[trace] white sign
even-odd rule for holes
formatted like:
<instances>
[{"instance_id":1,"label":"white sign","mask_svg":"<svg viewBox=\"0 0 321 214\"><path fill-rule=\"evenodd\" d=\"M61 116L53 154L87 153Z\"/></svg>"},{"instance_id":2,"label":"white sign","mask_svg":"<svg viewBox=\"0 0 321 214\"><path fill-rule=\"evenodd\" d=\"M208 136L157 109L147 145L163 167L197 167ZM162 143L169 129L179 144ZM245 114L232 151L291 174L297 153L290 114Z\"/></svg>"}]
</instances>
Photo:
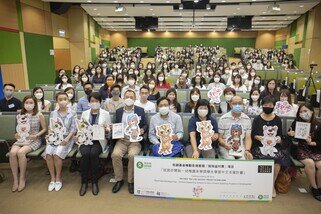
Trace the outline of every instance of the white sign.
<instances>
[{"instance_id":1,"label":"white sign","mask_svg":"<svg viewBox=\"0 0 321 214\"><path fill-rule=\"evenodd\" d=\"M107 139L105 137L105 129L103 125L93 125L93 140L103 140Z\"/></svg>"},{"instance_id":2,"label":"white sign","mask_svg":"<svg viewBox=\"0 0 321 214\"><path fill-rule=\"evenodd\" d=\"M170 158L165 158L142 156L135 156L134 183L134 195L141 196L165 198L190 199L217 200L260 201L272 201L272 193L274 164L274 160L262 160L240 161L236 160L200 159Z\"/></svg>"},{"instance_id":3,"label":"white sign","mask_svg":"<svg viewBox=\"0 0 321 214\"><path fill-rule=\"evenodd\" d=\"M302 139L304 140L308 139L308 138L310 134L310 132L311 124L306 122L296 122L295 132L295 136L294 137L298 139Z\"/></svg>"}]
</instances>

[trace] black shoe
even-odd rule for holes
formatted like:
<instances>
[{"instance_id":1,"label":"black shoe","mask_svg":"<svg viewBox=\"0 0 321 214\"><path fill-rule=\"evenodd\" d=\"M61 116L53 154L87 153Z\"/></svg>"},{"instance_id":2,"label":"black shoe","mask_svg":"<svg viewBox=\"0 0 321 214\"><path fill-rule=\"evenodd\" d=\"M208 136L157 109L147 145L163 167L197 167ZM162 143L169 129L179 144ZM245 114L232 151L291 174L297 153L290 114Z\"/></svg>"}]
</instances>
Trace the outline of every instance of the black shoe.
<instances>
[{"instance_id":1,"label":"black shoe","mask_svg":"<svg viewBox=\"0 0 321 214\"><path fill-rule=\"evenodd\" d=\"M112 190L113 193L117 193L121 188L123 186L124 182L122 179L121 181L117 181Z\"/></svg>"},{"instance_id":2,"label":"black shoe","mask_svg":"<svg viewBox=\"0 0 321 214\"><path fill-rule=\"evenodd\" d=\"M92 186L92 191L93 195L98 195L99 191L98 183L93 183Z\"/></svg>"},{"instance_id":3,"label":"black shoe","mask_svg":"<svg viewBox=\"0 0 321 214\"><path fill-rule=\"evenodd\" d=\"M310 190L313 196L316 200L321 201L321 192L319 191L320 190L312 187L310 187Z\"/></svg>"},{"instance_id":4,"label":"black shoe","mask_svg":"<svg viewBox=\"0 0 321 214\"><path fill-rule=\"evenodd\" d=\"M83 183L81 186L80 191L79 192L80 196L84 196L86 193L88 185L87 183Z\"/></svg>"},{"instance_id":5,"label":"black shoe","mask_svg":"<svg viewBox=\"0 0 321 214\"><path fill-rule=\"evenodd\" d=\"M128 190L130 194L134 194L134 183L128 183Z\"/></svg>"}]
</instances>

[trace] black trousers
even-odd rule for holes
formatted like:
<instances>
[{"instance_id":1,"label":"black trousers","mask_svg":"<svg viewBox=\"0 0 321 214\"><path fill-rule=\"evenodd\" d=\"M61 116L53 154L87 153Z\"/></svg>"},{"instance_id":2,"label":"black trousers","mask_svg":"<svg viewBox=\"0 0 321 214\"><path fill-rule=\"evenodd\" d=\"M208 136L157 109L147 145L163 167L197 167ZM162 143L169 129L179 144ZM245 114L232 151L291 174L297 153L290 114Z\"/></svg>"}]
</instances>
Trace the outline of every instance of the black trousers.
<instances>
[{"instance_id":1,"label":"black trousers","mask_svg":"<svg viewBox=\"0 0 321 214\"><path fill-rule=\"evenodd\" d=\"M90 168L92 172L92 183L98 183L99 163L99 156L102 152L102 148L99 142L94 140L93 145L81 145L79 149L80 152L82 156L80 163L81 175L82 179L82 183L88 183L88 175Z\"/></svg>"}]
</instances>

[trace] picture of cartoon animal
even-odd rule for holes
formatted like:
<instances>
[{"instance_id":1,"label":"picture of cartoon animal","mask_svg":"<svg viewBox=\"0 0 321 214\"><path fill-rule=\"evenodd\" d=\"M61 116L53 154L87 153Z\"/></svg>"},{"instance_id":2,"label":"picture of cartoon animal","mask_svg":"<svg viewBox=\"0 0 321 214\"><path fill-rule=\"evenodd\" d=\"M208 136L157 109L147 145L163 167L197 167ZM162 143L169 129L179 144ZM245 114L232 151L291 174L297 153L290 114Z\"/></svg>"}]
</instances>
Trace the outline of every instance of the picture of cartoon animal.
<instances>
[{"instance_id":1,"label":"picture of cartoon animal","mask_svg":"<svg viewBox=\"0 0 321 214\"><path fill-rule=\"evenodd\" d=\"M63 122L60 118L50 118L49 133L46 138L46 142L49 144L60 145L63 140L64 140L64 136L67 130L66 129Z\"/></svg>"},{"instance_id":2,"label":"picture of cartoon animal","mask_svg":"<svg viewBox=\"0 0 321 214\"><path fill-rule=\"evenodd\" d=\"M220 98L223 93L223 90L221 88L215 87L213 88L209 91L208 92L208 98L209 98L211 103L215 103L217 104L221 102Z\"/></svg>"},{"instance_id":3,"label":"picture of cartoon animal","mask_svg":"<svg viewBox=\"0 0 321 214\"><path fill-rule=\"evenodd\" d=\"M172 153L173 144L171 143L172 141L172 135L173 131L170 124L162 124L164 125L157 126L156 129L156 137L157 135L160 139L160 144L158 153L161 155L168 155Z\"/></svg>"},{"instance_id":4,"label":"picture of cartoon animal","mask_svg":"<svg viewBox=\"0 0 321 214\"><path fill-rule=\"evenodd\" d=\"M230 155L239 157L243 155L244 149L243 139L244 135L243 134L243 130L242 125L238 124L232 124L230 128L230 135L227 139L227 143L231 145L232 147L229 152Z\"/></svg>"},{"instance_id":5,"label":"picture of cartoon animal","mask_svg":"<svg viewBox=\"0 0 321 214\"><path fill-rule=\"evenodd\" d=\"M275 113L278 115L285 115L291 111L292 107L288 102L289 101L280 101L276 102L275 108L273 109L275 109Z\"/></svg>"},{"instance_id":6,"label":"picture of cartoon animal","mask_svg":"<svg viewBox=\"0 0 321 214\"><path fill-rule=\"evenodd\" d=\"M276 126L268 126L264 125L263 128L263 138L261 142L263 146L261 147L260 148L261 153L264 155L268 155L272 157L275 157L275 153L278 151L275 147L277 141L276 138L278 137L276 137L278 129L278 127Z\"/></svg>"},{"instance_id":7,"label":"picture of cartoon animal","mask_svg":"<svg viewBox=\"0 0 321 214\"><path fill-rule=\"evenodd\" d=\"M30 119L28 115L26 114L20 115L22 114L18 114L16 117L17 119L17 123L16 130L20 138L16 141L19 143L26 143L27 139L25 139L29 136L30 126Z\"/></svg>"},{"instance_id":8,"label":"picture of cartoon animal","mask_svg":"<svg viewBox=\"0 0 321 214\"><path fill-rule=\"evenodd\" d=\"M125 128L125 135L129 136L130 138L130 142L138 142L142 140L144 138L140 136L140 126L139 128L140 119L138 115L136 114L131 114L127 116L126 121L127 126Z\"/></svg>"},{"instance_id":9,"label":"picture of cartoon animal","mask_svg":"<svg viewBox=\"0 0 321 214\"><path fill-rule=\"evenodd\" d=\"M197 129L196 129L200 134L201 136L200 143L198 146L199 149L202 150L208 150L212 149L212 136L213 136L215 132L213 131L213 127L210 120L206 121L196 122Z\"/></svg>"},{"instance_id":10,"label":"picture of cartoon animal","mask_svg":"<svg viewBox=\"0 0 321 214\"><path fill-rule=\"evenodd\" d=\"M77 129L78 131L76 136L77 140L76 144L80 145L78 146L85 145L93 145L92 141L93 137L93 132L92 125L86 120L82 118L81 120L76 120Z\"/></svg>"}]
</instances>

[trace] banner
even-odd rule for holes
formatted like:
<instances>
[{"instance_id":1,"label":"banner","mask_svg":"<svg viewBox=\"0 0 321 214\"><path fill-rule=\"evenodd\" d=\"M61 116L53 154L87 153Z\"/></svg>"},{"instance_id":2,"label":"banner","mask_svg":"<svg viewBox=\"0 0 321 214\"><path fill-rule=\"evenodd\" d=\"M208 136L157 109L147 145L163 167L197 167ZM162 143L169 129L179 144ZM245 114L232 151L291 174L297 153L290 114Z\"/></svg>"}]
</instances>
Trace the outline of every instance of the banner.
<instances>
[{"instance_id":1,"label":"banner","mask_svg":"<svg viewBox=\"0 0 321 214\"><path fill-rule=\"evenodd\" d=\"M142 156L135 156L134 183L134 192L136 196L140 196L166 198L189 199L206 200L226 200L249 201L272 201L273 174L274 170L274 161L266 160L252 160L248 161L240 160L206 159L165 158Z\"/></svg>"}]
</instances>

